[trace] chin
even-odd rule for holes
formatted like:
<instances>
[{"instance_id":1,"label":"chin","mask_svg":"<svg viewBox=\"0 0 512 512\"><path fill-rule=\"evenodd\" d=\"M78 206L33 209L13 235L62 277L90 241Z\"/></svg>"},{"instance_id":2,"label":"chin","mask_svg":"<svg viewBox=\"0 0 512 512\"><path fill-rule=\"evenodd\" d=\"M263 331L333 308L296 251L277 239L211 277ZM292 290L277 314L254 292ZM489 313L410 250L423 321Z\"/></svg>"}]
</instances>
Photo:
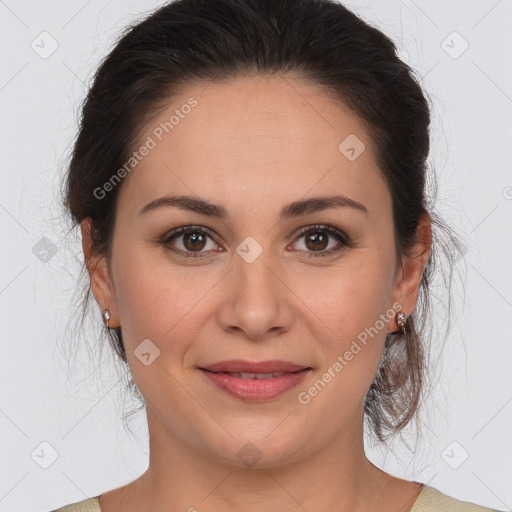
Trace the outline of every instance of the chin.
<instances>
[{"instance_id":1,"label":"chin","mask_svg":"<svg viewBox=\"0 0 512 512\"><path fill-rule=\"evenodd\" d=\"M304 440L304 432L299 432L294 428L290 428L289 421L282 418L278 420L266 421L256 425L253 420L245 425L239 425L230 427L223 422L223 425L232 437L228 437L224 431L221 439L216 440L209 437L205 440L209 451L213 452L213 456L221 460L226 464L242 468L267 469L288 465L299 460L307 455L302 447L312 445ZM281 422L286 424L286 428L278 427Z\"/></svg>"}]
</instances>

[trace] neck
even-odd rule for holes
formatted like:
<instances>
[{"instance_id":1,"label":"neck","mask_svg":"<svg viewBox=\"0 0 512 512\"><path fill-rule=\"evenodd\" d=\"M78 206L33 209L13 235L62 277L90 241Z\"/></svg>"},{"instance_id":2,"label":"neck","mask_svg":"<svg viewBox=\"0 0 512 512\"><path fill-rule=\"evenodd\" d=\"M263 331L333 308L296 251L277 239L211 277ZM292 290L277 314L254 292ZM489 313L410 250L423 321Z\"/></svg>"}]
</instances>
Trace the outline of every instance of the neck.
<instances>
[{"instance_id":1,"label":"neck","mask_svg":"<svg viewBox=\"0 0 512 512\"><path fill-rule=\"evenodd\" d=\"M150 509L156 512L189 510L233 512L243 510L247 512L265 512L271 509L278 509L284 512L295 512L301 509L307 510L370 511L385 510L377 502L381 491L391 477L370 463L365 456L363 443L362 410L341 433L340 431L328 444L316 439L317 444L307 453L276 462L246 467L221 460L207 449L201 450L177 438L159 419L152 409L147 407L150 436L150 463L147 471L140 478L117 491L117 500L127 512L137 512ZM114 512L114 507L108 508L108 493L99 500L103 512Z\"/></svg>"}]
</instances>

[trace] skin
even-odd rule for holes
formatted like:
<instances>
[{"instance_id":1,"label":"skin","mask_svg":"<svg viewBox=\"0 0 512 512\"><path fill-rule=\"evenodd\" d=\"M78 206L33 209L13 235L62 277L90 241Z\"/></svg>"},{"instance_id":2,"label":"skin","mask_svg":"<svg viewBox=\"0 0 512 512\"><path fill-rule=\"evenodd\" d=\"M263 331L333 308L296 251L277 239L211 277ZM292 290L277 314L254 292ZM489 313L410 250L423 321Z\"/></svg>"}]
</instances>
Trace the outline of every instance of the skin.
<instances>
[{"instance_id":1,"label":"skin","mask_svg":"<svg viewBox=\"0 0 512 512\"><path fill-rule=\"evenodd\" d=\"M430 220L423 218L418 229L420 239L412 256L397 258L394 243L390 192L376 165L370 137L362 121L318 86L289 75L232 79L223 83L190 85L140 131L138 149L155 128L192 96L199 102L125 178L118 198L111 262L92 250L88 220L82 223L83 244L95 297L101 309L110 309L110 327L122 326L128 362L135 382L146 401L150 443L150 462L147 472L130 484L102 494L99 501L102 512L183 511L285 511L409 511L419 493L418 485L383 472L366 459L363 442L363 401L379 367L387 332L399 330L395 317L305 406L298 401L297 394L310 388L362 332L398 302L407 317L413 310L431 242ZM280 358L314 368L298 387L266 402L246 402L217 389L196 367L233 358L257 361ZM222 220L168 206L138 216L145 204L167 194L195 196L226 207L232 218ZM204 257L194 258L174 254L158 240L173 228L193 225L208 227L218 240L207 237L199 250ZM280 221L280 210L293 201L338 193L364 204L368 213L348 207L320 211ZM327 223L347 234L352 243L329 256L314 256L340 245L335 236L317 250L298 229ZM356 134L367 148L355 161L349 161L337 147L350 134ZM235 250L248 235L254 238L264 251L253 263L247 263ZM133 352L144 339L151 339L161 353L149 366L143 365ZM236 455L248 442L256 446L262 458L249 468ZM193 253L180 235L167 245Z\"/></svg>"}]
</instances>

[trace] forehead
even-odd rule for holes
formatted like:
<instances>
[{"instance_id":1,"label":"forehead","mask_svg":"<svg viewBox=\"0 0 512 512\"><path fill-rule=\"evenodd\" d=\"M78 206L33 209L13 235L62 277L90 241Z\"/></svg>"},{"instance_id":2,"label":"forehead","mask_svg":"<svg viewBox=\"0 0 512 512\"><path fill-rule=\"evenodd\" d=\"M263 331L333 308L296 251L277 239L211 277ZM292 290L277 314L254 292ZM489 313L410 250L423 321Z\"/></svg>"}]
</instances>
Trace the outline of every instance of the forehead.
<instances>
[{"instance_id":1,"label":"forehead","mask_svg":"<svg viewBox=\"0 0 512 512\"><path fill-rule=\"evenodd\" d=\"M339 192L361 202L365 197L375 202L389 202L387 188L376 165L370 137L362 121L319 85L289 76L275 76L235 79L219 83L191 85L172 97L160 112L141 129L134 150L150 147L127 177L119 201L136 208L160 195L179 192L214 200L252 200L255 205L265 206L265 201L291 202L308 194L317 195Z\"/></svg>"}]
</instances>

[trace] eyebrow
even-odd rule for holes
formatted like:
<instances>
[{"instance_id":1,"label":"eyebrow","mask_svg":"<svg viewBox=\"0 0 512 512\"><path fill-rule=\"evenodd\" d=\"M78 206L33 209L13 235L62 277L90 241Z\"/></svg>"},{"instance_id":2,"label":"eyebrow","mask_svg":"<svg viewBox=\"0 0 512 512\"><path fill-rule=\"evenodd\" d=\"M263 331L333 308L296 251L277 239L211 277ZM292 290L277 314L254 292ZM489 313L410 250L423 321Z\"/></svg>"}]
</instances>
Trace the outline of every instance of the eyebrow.
<instances>
[{"instance_id":1,"label":"eyebrow","mask_svg":"<svg viewBox=\"0 0 512 512\"><path fill-rule=\"evenodd\" d=\"M138 215L141 216L151 211L164 207L174 207L202 215L226 220L230 218L228 211L223 206L209 202L193 196L179 195L181 196L164 196L154 200L145 205L140 211ZM362 204L343 195L333 195L335 196L317 197L293 202L284 207L281 212L280 221L333 208L343 208L348 207L362 212L368 214L367 208Z\"/></svg>"}]
</instances>

